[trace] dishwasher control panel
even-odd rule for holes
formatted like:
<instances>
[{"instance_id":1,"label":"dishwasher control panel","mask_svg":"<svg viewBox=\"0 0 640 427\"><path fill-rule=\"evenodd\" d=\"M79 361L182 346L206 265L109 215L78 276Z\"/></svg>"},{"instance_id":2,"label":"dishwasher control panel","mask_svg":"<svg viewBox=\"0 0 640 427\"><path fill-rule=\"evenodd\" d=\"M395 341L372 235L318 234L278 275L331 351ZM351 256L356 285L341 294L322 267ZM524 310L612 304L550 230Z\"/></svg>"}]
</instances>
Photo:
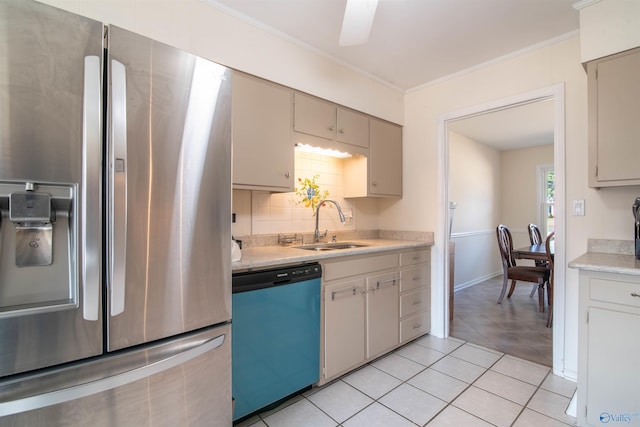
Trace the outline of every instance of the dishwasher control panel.
<instances>
[{"instance_id":1,"label":"dishwasher control panel","mask_svg":"<svg viewBox=\"0 0 640 427\"><path fill-rule=\"evenodd\" d=\"M288 284L321 277L322 273L321 267L319 263L302 264L302 265L251 271L233 274L232 279L232 287L233 293L242 292Z\"/></svg>"}]
</instances>

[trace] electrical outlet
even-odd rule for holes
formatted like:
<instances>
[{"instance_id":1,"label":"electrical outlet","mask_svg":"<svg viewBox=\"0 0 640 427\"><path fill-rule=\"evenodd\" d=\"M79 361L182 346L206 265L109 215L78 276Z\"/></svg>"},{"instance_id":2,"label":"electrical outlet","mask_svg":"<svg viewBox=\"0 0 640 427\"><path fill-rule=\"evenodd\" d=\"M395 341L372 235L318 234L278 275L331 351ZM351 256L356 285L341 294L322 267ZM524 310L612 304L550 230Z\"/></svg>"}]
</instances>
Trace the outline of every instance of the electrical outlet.
<instances>
[{"instance_id":1,"label":"electrical outlet","mask_svg":"<svg viewBox=\"0 0 640 427\"><path fill-rule=\"evenodd\" d=\"M347 209L343 211L345 218L345 225L352 224L353 220L353 214L352 209Z\"/></svg>"}]
</instances>

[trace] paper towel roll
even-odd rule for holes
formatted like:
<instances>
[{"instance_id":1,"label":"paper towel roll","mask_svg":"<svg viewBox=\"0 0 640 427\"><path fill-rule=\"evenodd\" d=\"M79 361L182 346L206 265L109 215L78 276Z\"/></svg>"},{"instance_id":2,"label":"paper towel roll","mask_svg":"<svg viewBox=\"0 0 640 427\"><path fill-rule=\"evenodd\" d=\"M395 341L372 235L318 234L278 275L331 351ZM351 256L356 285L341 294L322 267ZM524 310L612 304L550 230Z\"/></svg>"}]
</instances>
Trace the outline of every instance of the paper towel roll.
<instances>
[{"instance_id":1,"label":"paper towel roll","mask_svg":"<svg viewBox=\"0 0 640 427\"><path fill-rule=\"evenodd\" d=\"M232 260L233 262L238 261L241 259L241 250L238 244L235 240L232 240L232 245L231 249L232 255Z\"/></svg>"}]
</instances>

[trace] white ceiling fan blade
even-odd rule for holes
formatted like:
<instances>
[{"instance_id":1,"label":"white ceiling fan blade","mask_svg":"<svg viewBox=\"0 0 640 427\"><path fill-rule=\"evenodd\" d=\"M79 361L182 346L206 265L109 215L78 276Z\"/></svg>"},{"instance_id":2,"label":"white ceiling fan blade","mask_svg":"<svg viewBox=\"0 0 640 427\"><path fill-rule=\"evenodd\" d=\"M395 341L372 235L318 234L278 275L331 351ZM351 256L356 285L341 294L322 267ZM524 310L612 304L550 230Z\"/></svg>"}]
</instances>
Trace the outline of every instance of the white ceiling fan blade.
<instances>
[{"instance_id":1,"label":"white ceiling fan blade","mask_svg":"<svg viewBox=\"0 0 640 427\"><path fill-rule=\"evenodd\" d=\"M339 46L352 46L367 43L378 3L378 0L347 0L341 33L339 41Z\"/></svg>"}]
</instances>

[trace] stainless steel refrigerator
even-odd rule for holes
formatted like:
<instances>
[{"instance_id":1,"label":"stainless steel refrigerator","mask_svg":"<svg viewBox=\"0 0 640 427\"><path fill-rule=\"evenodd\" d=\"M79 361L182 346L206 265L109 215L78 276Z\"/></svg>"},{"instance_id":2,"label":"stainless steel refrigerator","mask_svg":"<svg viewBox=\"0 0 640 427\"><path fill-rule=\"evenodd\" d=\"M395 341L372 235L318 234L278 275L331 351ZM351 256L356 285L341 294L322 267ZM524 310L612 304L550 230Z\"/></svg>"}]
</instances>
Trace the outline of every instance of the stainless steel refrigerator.
<instances>
[{"instance_id":1,"label":"stainless steel refrigerator","mask_svg":"<svg viewBox=\"0 0 640 427\"><path fill-rule=\"evenodd\" d=\"M182 426L231 425L230 344L231 296L231 172L231 71L223 66L127 31L29 0L0 0L0 425Z\"/></svg>"}]
</instances>

